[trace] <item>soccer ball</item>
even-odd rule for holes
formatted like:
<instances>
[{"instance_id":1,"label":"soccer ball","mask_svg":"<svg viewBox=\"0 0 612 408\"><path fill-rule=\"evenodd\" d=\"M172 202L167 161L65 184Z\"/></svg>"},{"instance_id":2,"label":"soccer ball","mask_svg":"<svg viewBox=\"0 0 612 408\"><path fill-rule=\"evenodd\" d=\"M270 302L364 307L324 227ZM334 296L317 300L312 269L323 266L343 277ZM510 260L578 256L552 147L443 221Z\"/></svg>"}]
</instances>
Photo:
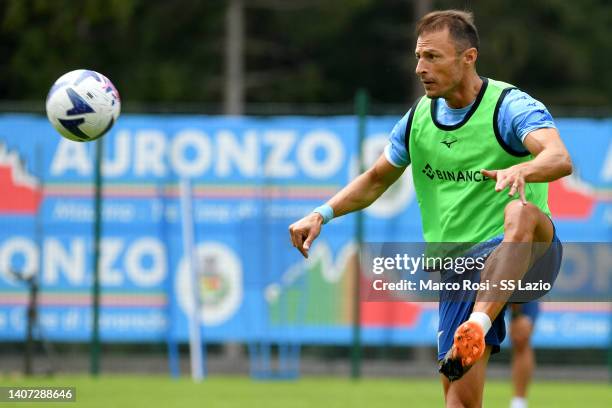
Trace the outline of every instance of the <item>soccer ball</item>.
<instances>
[{"instance_id":1,"label":"soccer ball","mask_svg":"<svg viewBox=\"0 0 612 408\"><path fill-rule=\"evenodd\" d=\"M57 79L49 91L46 102L46 111L48 119L56 130L64 137L74 141L85 142L94 140L104 135L114 124L120 113L120 100L119 93L109 79L103 75L91 70L80 69L69 72Z\"/></svg>"}]
</instances>

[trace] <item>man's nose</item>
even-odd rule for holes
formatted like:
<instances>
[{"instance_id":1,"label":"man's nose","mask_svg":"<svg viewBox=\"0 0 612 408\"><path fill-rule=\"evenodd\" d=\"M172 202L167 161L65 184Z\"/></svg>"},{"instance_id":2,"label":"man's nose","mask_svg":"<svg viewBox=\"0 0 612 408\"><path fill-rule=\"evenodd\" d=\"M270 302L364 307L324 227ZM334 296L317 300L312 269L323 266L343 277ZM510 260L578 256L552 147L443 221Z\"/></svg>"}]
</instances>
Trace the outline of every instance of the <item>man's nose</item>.
<instances>
[{"instance_id":1,"label":"man's nose","mask_svg":"<svg viewBox=\"0 0 612 408\"><path fill-rule=\"evenodd\" d=\"M417 64L415 68L415 72L418 76L422 76L425 72L426 74L425 64L422 63L422 59L418 59L417 62Z\"/></svg>"}]
</instances>

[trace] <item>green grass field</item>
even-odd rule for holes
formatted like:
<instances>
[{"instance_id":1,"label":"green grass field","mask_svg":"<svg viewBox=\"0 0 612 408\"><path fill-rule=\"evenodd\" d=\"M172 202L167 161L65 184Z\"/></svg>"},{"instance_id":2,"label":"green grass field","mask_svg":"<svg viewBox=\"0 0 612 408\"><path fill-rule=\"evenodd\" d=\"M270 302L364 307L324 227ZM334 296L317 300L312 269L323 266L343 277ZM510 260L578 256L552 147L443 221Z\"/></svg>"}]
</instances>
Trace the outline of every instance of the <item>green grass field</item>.
<instances>
[{"instance_id":1,"label":"green grass field","mask_svg":"<svg viewBox=\"0 0 612 408\"><path fill-rule=\"evenodd\" d=\"M2 386L76 386L77 403L52 403L52 407L120 407L137 408L178 407L183 408L194 407L233 408L252 407L256 408L321 407L325 408L346 407L382 408L403 407L443 407L440 384L433 380L397 379L368 379L355 382L338 378L306 378L295 381L256 381L241 377L212 377L197 385L188 379L172 380L167 377L151 376L105 376L95 379L84 376L61 376L52 378L37 378L31 379L11 377L0 378ZM538 408L545 407L592 408L612 406L612 388L607 384L544 382L535 382L530 399L530 406ZM510 396L510 383L490 381L485 391L485 407L502 407L507 408ZM0 407L37 407L50 404L10 403L0 403Z\"/></svg>"}]
</instances>

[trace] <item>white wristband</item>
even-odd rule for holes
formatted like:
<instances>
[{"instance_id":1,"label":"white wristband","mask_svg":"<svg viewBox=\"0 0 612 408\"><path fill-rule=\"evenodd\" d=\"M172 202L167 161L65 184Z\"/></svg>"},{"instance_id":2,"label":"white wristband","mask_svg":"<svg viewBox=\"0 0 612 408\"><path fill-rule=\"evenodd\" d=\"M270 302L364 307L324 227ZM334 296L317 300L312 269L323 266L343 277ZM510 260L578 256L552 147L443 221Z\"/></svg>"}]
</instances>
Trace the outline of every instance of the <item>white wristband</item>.
<instances>
[{"instance_id":1,"label":"white wristband","mask_svg":"<svg viewBox=\"0 0 612 408\"><path fill-rule=\"evenodd\" d=\"M319 213L323 218L323 224L327 224L330 220L334 218L334 212L332 207L326 204L324 204L314 209L313 212Z\"/></svg>"},{"instance_id":2,"label":"white wristband","mask_svg":"<svg viewBox=\"0 0 612 408\"><path fill-rule=\"evenodd\" d=\"M473 312L470 316L468 320L473 321L477 323L482 327L485 334L486 335L490 329L492 325L492 323L489 317L486 313L480 312Z\"/></svg>"}]
</instances>

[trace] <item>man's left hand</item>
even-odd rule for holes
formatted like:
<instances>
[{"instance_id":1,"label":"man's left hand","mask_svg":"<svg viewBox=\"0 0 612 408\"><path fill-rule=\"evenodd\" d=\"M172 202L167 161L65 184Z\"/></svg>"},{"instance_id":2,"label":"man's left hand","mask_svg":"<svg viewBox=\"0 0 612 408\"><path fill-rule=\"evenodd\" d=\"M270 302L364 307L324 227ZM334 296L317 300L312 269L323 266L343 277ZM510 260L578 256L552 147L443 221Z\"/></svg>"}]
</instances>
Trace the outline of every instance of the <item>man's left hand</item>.
<instances>
[{"instance_id":1,"label":"man's left hand","mask_svg":"<svg viewBox=\"0 0 612 408\"><path fill-rule=\"evenodd\" d=\"M525 186L526 184L525 177L522 173L521 169L517 166L513 166L506 169L496 170L481 170L481 172L485 177L496 180L495 191L499 192L504 190L509 187L510 187L508 194L511 197L515 196L517 192L523 205L527 204L525 192Z\"/></svg>"}]
</instances>

